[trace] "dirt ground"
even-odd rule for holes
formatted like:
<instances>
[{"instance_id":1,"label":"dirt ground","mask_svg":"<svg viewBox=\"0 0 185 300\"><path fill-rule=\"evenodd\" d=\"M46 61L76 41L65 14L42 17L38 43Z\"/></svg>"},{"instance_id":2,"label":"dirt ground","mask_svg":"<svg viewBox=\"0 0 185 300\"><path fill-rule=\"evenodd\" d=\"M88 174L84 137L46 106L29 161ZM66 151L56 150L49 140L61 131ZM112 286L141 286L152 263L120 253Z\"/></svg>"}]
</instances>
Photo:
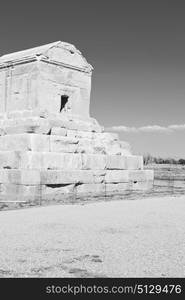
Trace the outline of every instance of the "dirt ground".
<instances>
[{"instance_id":1,"label":"dirt ground","mask_svg":"<svg viewBox=\"0 0 185 300\"><path fill-rule=\"evenodd\" d=\"M56 205L0 212L0 277L185 277L185 196L166 196L164 197L156 197L142 198L135 200L121 200L95 203L68 205Z\"/></svg>"}]
</instances>

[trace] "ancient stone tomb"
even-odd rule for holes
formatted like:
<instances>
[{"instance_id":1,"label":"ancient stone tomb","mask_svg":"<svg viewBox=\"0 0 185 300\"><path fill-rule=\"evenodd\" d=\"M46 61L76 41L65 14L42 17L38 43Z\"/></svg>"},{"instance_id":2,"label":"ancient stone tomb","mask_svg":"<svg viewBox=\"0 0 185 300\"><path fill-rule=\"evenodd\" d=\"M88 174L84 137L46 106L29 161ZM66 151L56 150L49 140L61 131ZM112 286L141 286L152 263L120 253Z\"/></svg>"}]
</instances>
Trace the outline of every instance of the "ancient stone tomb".
<instances>
[{"instance_id":1,"label":"ancient stone tomb","mask_svg":"<svg viewBox=\"0 0 185 300\"><path fill-rule=\"evenodd\" d=\"M95 119L90 117L89 112L91 84L92 67L73 45L59 41L39 47L2 56L0 60L0 183L0 201L38 202L56 199L67 199L68 196L79 197L91 195L96 196L103 196L118 193L122 194L134 190L146 190L152 187L153 181L153 170L143 170L143 160L141 156L136 156L131 154L129 145L125 142L119 140L117 134L105 132Z\"/></svg>"}]
</instances>

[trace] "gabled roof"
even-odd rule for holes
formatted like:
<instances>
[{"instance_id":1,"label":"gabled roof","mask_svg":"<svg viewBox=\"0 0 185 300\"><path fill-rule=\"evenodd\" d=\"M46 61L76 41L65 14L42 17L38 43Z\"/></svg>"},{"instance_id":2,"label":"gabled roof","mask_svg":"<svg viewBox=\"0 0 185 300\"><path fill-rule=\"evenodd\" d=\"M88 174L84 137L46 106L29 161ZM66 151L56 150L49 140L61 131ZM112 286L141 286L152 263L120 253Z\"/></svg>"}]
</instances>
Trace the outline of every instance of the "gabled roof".
<instances>
[{"instance_id":1,"label":"gabled roof","mask_svg":"<svg viewBox=\"0 0 185 300\"><path fill-rule=\"evenodd\" d=\"M93 68L86 60L82 55L80 51L76 49L77 48L73 45L65 42L58 41L51 43L21 51L16 52L4 55L0 57L0 67L7 67L7 65L12 65L22 63L33 60L40 60L45 61L49 63L54 63L56 64L74 68L82 71L91 72Z\"/></svg>"}]
</instances>

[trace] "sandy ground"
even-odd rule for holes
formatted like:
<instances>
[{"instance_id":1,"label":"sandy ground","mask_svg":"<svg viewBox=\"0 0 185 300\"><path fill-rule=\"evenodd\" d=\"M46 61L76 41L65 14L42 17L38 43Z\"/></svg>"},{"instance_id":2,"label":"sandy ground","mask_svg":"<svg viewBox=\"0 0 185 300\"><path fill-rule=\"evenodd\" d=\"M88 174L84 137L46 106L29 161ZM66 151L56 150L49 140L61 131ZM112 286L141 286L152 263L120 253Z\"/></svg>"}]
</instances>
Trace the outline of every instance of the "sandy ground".
<instances>
[{"instance_id":1,"label":"sandy ground","mask_svg":"<svg viewBox=\"0 0 185 300\"><path fill-rule=\"evenodd\" d=\"M0 277L169 277L185 277L185 195L176 197L148 198L137 200L128 200L94 203L83 205L59 205L18 210L0 212Z\"/></svg>"}]
</instances>

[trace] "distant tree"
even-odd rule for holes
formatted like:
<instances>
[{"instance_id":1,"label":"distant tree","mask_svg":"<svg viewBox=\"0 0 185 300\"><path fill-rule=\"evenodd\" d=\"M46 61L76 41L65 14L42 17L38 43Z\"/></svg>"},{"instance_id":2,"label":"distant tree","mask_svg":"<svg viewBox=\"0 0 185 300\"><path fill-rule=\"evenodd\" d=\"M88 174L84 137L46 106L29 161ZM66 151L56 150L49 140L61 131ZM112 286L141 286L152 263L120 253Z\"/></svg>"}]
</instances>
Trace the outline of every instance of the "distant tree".
<instances>
[{"instance_id":1,"label":"distant tree","mask_svg":"<svg viewBox=\"0 0 185 300\"><path fill-rule=\"evenodd\" d=\"M143 159L144 165L150 164L154 162L153 158L151 154L147 153L148 154L144 154Z\"/></svg>"},{"instance_id":2,"label":"distant tree","mask_svg":"<svg viewBox=\"0 0 185 300\"><path fill-rule=\"evenodd\" d=\"M155 157L150 154L151 153L147 153L143 155L143 159L144 165L153 164L151 163L158 164L168 164L172 165L177 164L185 165L185 159L177 159L177 160L173 158L167 158Z\"/></svg>"},{"instance_id":3,"label":"distant tree","mask_svg":"<svg viewBox=\"0 0 185 300\"><path fill-rule=\"evenodd\" d=\"M179 159L178 162L179 164L184 165L185 165L185 159Z\"/></svg>"}]
</instances>

